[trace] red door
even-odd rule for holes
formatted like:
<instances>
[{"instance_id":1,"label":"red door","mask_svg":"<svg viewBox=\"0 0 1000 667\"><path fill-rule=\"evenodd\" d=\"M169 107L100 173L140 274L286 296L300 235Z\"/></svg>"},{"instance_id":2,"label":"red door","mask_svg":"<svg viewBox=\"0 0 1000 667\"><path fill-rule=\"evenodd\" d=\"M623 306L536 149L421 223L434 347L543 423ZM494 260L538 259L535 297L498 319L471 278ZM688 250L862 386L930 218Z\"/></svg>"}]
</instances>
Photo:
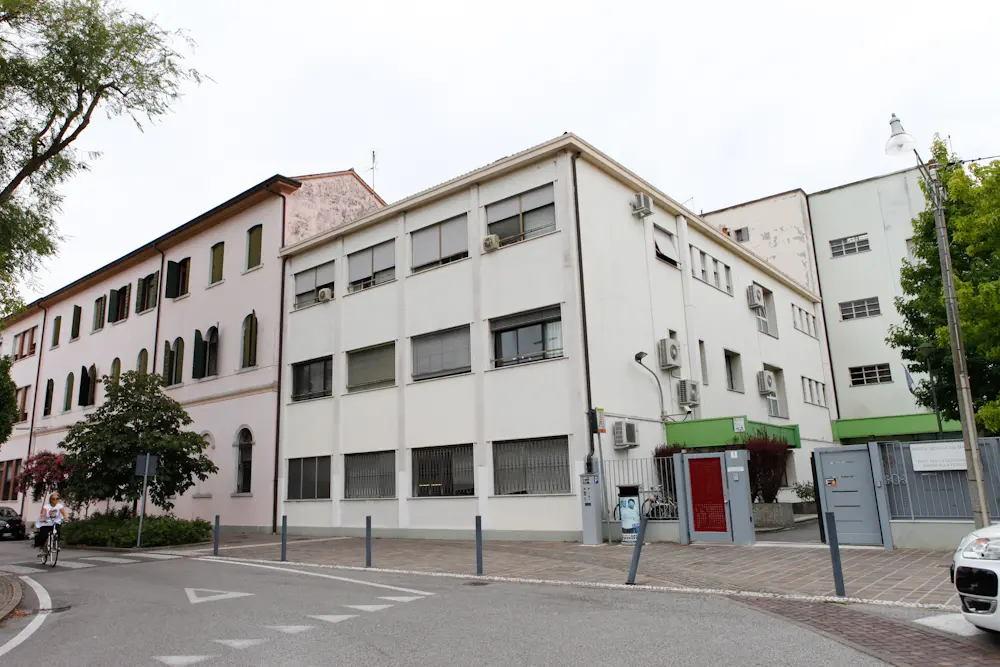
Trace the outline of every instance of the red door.
<instances>
[{"instance_id":1,"label":"red door","mask_svg":"<svg viewBox=\"0 0 1000 667\"><path fill-rule=\"evenodd\" d=\"M724 487L724 481L722 475L722 461L717 457L687 459L688 466L691 498L693 531L697 533L727 533L728 529Z\"/></svg>"}]
</instances>

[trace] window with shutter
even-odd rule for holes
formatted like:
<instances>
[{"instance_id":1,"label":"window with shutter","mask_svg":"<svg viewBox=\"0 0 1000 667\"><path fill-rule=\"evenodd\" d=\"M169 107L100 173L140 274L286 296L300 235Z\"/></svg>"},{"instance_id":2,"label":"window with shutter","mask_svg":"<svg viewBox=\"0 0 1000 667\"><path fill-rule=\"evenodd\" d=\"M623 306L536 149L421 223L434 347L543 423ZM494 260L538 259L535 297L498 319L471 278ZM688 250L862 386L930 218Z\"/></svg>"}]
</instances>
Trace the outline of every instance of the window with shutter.
<instances>
[{"instance_id":1,"label":"window with shutter","mask_svg":"<svg viewBox=\"0 0 1000 667\"><path fill-rule=\"evenodd\" d=\"M195 330L193 356L192 377L196 379L204 378L206 374L206 359L207 345L201 334L200 330Z\"/></svg>"},{"instance_id":2,"label":"window with shutter","mask_svg":"<svg viewBox=\"0 0 1000 667\"><path fill-rule=\"evenodd\" d=\"M466 325L455 329L412 337L412 376L415 381L469 372L471 367L470 327Z\"/></svg>"},{"instance_id":3,"label":"window with shutter","mask_svg":"<svg viewBox=\"0 0 1000 667\"><path fill-rule=\"evenodd\" d=\"M214 284L219 282L223 279L224 253L224 243L220 242L212 246L210 258L210 284Z\"/></svg>"},{"instance_id":4,"label":"window with shutter","mask_svg":"<svg viewBox=\"0 0 1000 667\"><path fill-rule=\"evenodd\" d=\"M50 378L46 384L46 388L43 409L43 416L47 416L51 415L54 390L54 381Z\"/></svg>"},{"instance_id":5,"label":"window with shutter","mask_svg":"<svg viewBox=\"0 0 1000 667\"><path fill-rule=\"evenodd\" d=\"M349 285L349 292L360 291L393 280L395 276L395 240L393 239L354 253L348 256Z\"/></svg>"},{"instance_id":6,"label":"window with shutter","mask_svg":"<svg viewBox=\"0 0 1000 667\"><path fill-rule=\"evenodd\" d=\"M141 376L146 375L147 371L148 363L148 353L146 349L142 349L137 356L136 368L136 372Z\"/></svg>"},{"instance_id":7,"label":"window with shutter","mask_svg":"<svg viewBox=\"0 0 1000 667\"><path fill-rule=\"evenodd\" d=\"M244 319L242 331L242 353L241 368L247 368L256 366L257 362L257 344L258 322L255 313L252 313Z\"/></svg>"},{"instance_id":8,"label":"window with shutter","mask_svg":"<svg viewBox=\"0 0 1000 667\"><path fill-rule=\"evenodd\" d=\"M54 319L52 336L51 347L57 347L59 344L61 329L61 316L56 316Z\"/></svg>"},{"instance_id":9,"label":"window with shutter","mask_svg":"<svg viewBox=\"0 0 1000 667\"><path fill-rule=\"evenodd\" d=\"M184 348L184 342L182 338L178 337L174 342L171 352L171 359L173 374L173 384L182 384L182 379Z\"/></svg>"},{"instance_id":10,"label":"window with shutter","mask_svg":"<svg viewBox=\"0 0 1000 667\"><path fill-rule=\"evenodd\" d=\"M206 337L205 365L207 377L212 377L218 375L218 364L219 340L218 329L212 326L208 331Z\"/></svg>"},{"instance_id":11,"label":"window with shutter","mask_svg":"<svg viewBox=\"0 0 1000 667\"><path fill-rule=\"evenodd\" d=\"M294 278L295 288L295 308L301 308L318 302L320 290L328 288L332 291L335 285L335 263L331 261L295 274Z\"/></svg>"},{"instance_id":12,"label":"window with shutter","mask_svg":"<svg viewBox=\"0 0 1000 667\"><path fill-rule=\"evenodd\" d=\"M549 184L514 197L487 205L486 209L488 233L499 236L501 246L536 237L554 230L556 228L553 184Z\"/></svg>"},{"instance_id":13,"label":"window with shutter","mask_svg":"<svg viewBox=\"0 0 1000 667\"><path fill-rule=\"evenodd\" d=\"M382 345L353 351L347 353L347 387L349 392L395 385L395 342Z\"/></svg>"},{"instance_id":14,"label":"window with shutter","mask_svg":"<svg viewBox=\"0 0 1000 667\"><path fill-rule=\"evenodd\" d=\"M247 261L246 266L247 270L254 268L260 265L262 260L262 225L256 225L248 230L247 235Z\"/></svg>"},{"instance_id":15,"label":"window with shutter","mask_svg":"<svg viewBox=\"0 0 1000 667\"><path fill-rule=\"evenodd\" d=\"M78 338L80 334L80 329L82 314L82 307L74 305L71 326L71 340L74 340Z\"/></svg>"},{"instance_id":16,"label":"window with shutter","mask_svg":"<svg viewBox=\"0 0 1000 667\"><path fill-rule=\"evenodd\" d=\"M456 217L411 233L412 271L416 272L458 260L468 256L468 244L467 215L463 214Z\"/></svg>"},{"instance_id":17,"label":"window with shutter","mask_svg":"<svg viewBox=\"0 0 1000 667\"><path fill-rule=\"evenodd\" d=\"M63 411L69 411L72 409L72 400L74 392L74 377L73 373L69 373L66 380L64 396L64 404Z\"/></svg>"}]
</instances>

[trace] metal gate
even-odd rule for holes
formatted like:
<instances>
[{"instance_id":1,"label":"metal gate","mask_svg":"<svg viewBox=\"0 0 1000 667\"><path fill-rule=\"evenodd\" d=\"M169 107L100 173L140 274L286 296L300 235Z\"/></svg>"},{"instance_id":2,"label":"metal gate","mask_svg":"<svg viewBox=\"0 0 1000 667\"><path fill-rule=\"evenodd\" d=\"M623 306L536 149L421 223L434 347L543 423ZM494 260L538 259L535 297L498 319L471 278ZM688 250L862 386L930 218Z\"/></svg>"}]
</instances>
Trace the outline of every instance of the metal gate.
<instances>
[{"instance_id":1,"label":"metal gate","mask_svg":"<svg viewBox=\"0 0 1000 667\"><path fill-rule=\"evenodd\" d=\"M868 445L851 445L815 450L815 461L822 511L834 513L839 543L855 545L884 545L870 451Z\"/></svg>"},{"instance_id":2,"label":"metal gate","mask_svg":"<svg viewBox=\"0 0 1000 667\"><path fill-rule=\"evenodd\" d=\"M685 486L689 492L690 511L687 516L690 540L733 542L727 475L725 469L725 453L711 453L709 454L686 454L683 458Z\"/></svg>"}]
</instances>

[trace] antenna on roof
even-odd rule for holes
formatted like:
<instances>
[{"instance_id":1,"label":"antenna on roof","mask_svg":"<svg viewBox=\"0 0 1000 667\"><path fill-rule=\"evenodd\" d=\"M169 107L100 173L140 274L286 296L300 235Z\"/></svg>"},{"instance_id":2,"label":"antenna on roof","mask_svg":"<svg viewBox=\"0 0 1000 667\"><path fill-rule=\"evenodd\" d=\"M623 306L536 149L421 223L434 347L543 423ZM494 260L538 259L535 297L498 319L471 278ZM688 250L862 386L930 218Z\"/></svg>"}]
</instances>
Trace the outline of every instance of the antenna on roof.
<instances>
[{"instance_id":1,"label":"antenna on roof","mask_svg":"<svg viewBox=\"0 0 1000 667\"><path fill-rule=\"evenodd\" d=\"M373 149L372 154L372 165L370 169L366 170L371 172L371 186L374 191L375 187L375 174L377 166L376 157L376 153Z\"/></svg>"}]
</instances>

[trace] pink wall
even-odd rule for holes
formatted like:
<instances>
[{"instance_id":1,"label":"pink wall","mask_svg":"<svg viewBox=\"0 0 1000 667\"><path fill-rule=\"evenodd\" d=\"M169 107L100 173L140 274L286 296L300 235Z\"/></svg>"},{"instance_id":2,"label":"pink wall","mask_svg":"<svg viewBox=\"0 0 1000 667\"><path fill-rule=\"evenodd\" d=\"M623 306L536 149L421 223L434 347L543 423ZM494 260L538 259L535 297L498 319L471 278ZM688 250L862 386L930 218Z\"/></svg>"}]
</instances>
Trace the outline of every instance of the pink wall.
<instances>
[{"instance_id":1,"label":"pink wall","mask_svg":"<svg viewBox=\"0 0 1000 667\"><path fill-rule=\"evenodd\" d=\"M385 205L360 180L352 171L334 174L300 178L304 185L287 198L285 244L290 245L371 213Z\"/></svg>"}]
</instances>

